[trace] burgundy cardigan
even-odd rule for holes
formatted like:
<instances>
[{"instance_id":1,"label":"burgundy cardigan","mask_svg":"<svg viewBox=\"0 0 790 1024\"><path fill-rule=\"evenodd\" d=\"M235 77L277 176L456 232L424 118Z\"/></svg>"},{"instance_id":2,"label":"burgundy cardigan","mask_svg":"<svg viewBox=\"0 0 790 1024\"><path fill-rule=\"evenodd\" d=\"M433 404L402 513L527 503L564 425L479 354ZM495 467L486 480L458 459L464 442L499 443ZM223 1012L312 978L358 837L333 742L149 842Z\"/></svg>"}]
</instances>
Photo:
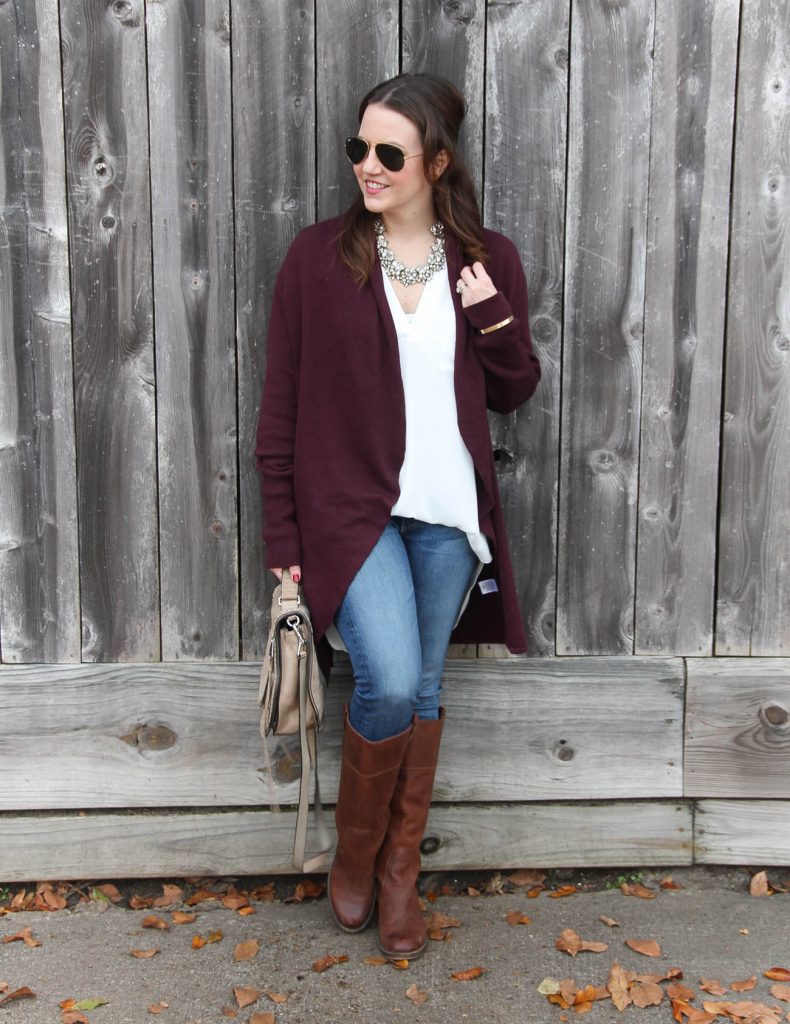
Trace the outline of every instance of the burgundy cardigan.
<instances>
[{"instance_id":1,"label":"burgundy cardigan","mask_svg":"<svg viewBox=\"0 0 790 1024\"><path fill-rule=\"evenodd\" d=\"M269 568L301 564L303 588L317 639L326 633L350 583L385 528L399 493L399 475L405 453L405 412L398 343L377 260L368 283L360 288L335 254L334 241L342 226L342 218L334 218L303 229L292 243L276 281L268 331L267 367L255 451L261 476L265 521L263 533ZM533 394L541 375L529 333L526 280L516 248L504 235L486 230L487 270L499 290L496 295L465 308L454 288L464 261L456 238L448 234L446 242L447 267L456 309L457 332L454 374L459 430L475 466L480 529L489 540L494 561L484 567L480 579L496 579L497 586L475 587L451 641L459 643L505 643L514 654L526 651L526 640L515 588L494 465L486 408L509 414ZM484 335L479 331L514 315L510 325Z\"/></svg>"}]
</instances>

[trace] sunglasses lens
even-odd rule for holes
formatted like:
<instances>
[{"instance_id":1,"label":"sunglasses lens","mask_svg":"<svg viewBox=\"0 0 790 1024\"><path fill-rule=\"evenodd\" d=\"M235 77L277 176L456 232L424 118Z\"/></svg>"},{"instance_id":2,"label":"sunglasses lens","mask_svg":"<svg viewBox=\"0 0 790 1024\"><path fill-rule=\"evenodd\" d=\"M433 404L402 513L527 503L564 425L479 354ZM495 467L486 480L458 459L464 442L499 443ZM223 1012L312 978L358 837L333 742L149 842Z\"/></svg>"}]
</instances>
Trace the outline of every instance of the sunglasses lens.
<instances>
[{"instance_id":1,"label":"sunglasses lens","mask_svg":"<svg viewBox=\"0 0 790 1024\"><path fill-rule=\"evenodd\" d=\"M394 172L402 170L405 163L405 157L403 152L398 147L384 143L378 143L375 148L376 154L380 162L385 169Z\"/></svg>"},{"instance_id":2,"label":"sunglasses lens","mask_svg":"<svg viewBox=\"0 0 790 1024\"><path fill-rule=\"evenodd\" d=\"M362 162L365 158L368 152L369 146L363 139L356 137L348 137L345 144L346 154L351 163L356 165Z\"/></svg>"}]
</instances>

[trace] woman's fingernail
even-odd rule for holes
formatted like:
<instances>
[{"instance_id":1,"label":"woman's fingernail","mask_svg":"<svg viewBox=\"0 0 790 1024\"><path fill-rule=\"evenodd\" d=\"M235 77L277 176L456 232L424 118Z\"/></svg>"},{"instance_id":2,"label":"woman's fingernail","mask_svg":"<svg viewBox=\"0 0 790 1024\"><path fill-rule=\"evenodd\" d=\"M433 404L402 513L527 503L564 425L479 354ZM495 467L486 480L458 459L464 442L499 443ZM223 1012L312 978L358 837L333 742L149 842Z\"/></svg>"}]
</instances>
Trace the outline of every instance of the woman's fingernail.
<instances>
[{"instance_id":1,"label":"woman's fingernail","mask_svg":"<svg viewBox=\"0 0 790 1024\"><path fill-rule=\"evenodd\" d=\"M294 581L298 583L299 582L300 582L301 577L299 573L295 573L293 576Z\"/></svg>"}]
</instances>

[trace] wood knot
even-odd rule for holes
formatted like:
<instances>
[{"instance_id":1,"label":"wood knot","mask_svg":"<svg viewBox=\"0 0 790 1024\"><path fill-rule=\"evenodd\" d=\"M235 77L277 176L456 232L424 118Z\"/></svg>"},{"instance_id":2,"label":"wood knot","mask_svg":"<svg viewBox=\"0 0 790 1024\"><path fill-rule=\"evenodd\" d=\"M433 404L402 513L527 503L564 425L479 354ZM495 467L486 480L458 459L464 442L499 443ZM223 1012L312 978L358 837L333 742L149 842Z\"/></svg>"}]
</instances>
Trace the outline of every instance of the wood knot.
<instances>
[{"instance_id":1,"label":"wood knot","mask_svg":"<svg viewBox=\"0 0 790 1024\"><path fill-rule=\"evenodd\" d=\"M298 737L295 737L297 744L294 748L290 748L284 744L278 748L271 761L271 774L274 782L285 785L297 781L301 774L301 753L298 743Z\"/></svg>"},{"instance_id":2,"label":"wood knot","mask_svg":"<svg viewBox=\"0 0 790 1024\"><path fill-rule=\"evenodd\" d=\"M564 739L560 739L555 745L553 752L554 757L561 762L569 762L573 760L575 756L575 749Z\"/></svg>"},{"instance_id":3,"label":"wood knot","mask_svg":"<svg viewBox=\"0 0 790 1024\"><path fill-rule=\"evenodd\" d=\"M441 845L441 841L438 837L432 836L425 836L420 844L420 850L421 854L428 856L436 853L439 849Z\"/></svg>"},{"instance_id":4,"label":"wood knot","mask_svg":"<svg viewBox=\"0 0 790 1024\"><path fill-rule=\"evenodd\" d=\"M162 724L146 724L138 724L126 735L120 737L120 739L131 746L137 747L141 751L155 751L168 749L174 746L177 740L176 734L168 727Z\"/></svg>"},{"instance_id":5,"label":"wood knot","mask_svg":"<svg viewBox=\"0 0 790 1024\"><path fill-rule=\"evenodd\" d=\"M790 714L786 708L781 705L774 703L767 703L762 705L759 711L759 716L762 723L765 727L773 731L790 732Z\"/></svg>"}]
</instances>

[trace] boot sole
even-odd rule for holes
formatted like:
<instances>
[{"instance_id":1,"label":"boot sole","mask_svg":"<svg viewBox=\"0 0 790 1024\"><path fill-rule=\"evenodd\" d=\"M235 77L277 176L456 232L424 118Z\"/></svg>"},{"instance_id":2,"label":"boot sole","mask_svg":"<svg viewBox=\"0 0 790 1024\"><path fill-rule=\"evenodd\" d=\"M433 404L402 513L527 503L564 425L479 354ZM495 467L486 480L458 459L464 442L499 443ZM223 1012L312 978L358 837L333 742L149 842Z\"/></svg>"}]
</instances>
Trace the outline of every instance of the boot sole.
<instances>
[{"instance_id":1,"label":"boot sole","mask_svg":"<svg viewBox=\"0 0 790 1024\"><path fill-rule=\"evenodd\" d=\"M332 917L338 927L343 931L350 934L356 934L366 929L369 925L372 919L376 905L376 895L375 890L369 913L363 923L358 926L352 927L346 925L340 921L335 912L331 898L331 870L327 878L327 896Z\"/></svg>"},{"instance_id":2,"label":"boot sole","mask_svg":"<svg viewBox=\"0 0 790 1024\"><path fill-rule=\"evenodd\" d=\"M393 952L386 949L380 942L378 943L380 951L390 960L412 960L421 957L427 949L428 945L427 938L423 945L416 950L408 952Z\"/></svg>"}]
</instances>

